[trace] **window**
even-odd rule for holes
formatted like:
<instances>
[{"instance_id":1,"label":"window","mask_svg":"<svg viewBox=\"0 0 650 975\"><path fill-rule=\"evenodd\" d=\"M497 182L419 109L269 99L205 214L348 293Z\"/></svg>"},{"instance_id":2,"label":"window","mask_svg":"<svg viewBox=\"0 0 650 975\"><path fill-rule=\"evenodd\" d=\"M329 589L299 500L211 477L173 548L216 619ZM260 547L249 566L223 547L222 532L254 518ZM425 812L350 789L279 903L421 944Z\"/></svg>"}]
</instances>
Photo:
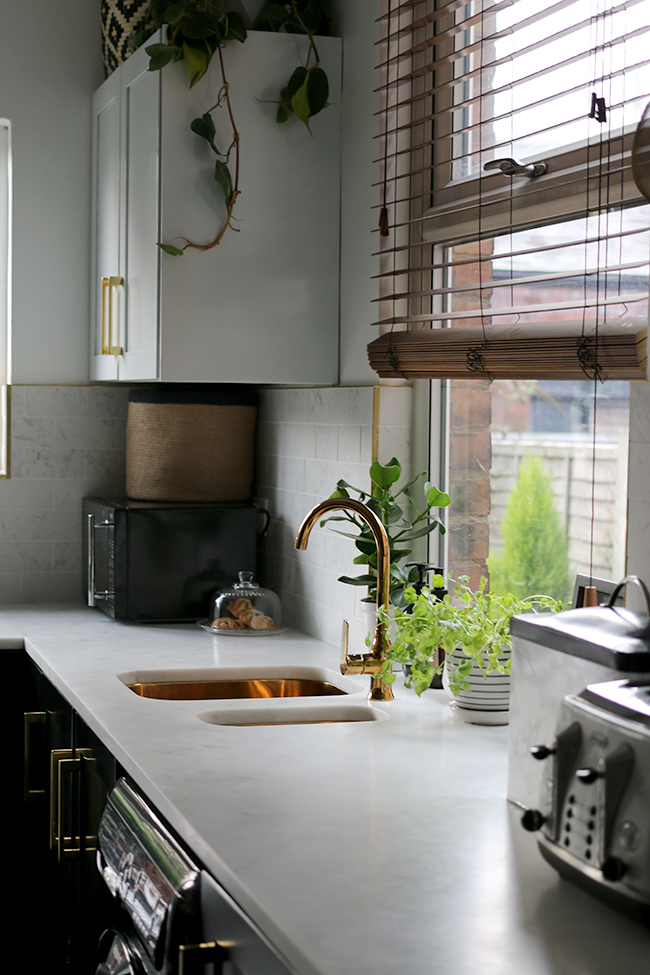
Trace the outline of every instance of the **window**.
<instances>
[{"instance_id":1,"label":"window","mask_svg":"<svg viewBox=\"0 0 650 975\"><path fill-rule=\"evenodd\" d=\"M387 0L384 16L382 171L384 201L379 328L385 331L471 325L523 327L546 322L571 322L588 336L607 323L647 322L650 209L635 186L629 163L634 132L647 101L649 0L517 0L422 2ZM452 497L447 563L455 575L468 571L474 584L489 565L497 571L506 503L529 456L542 458L536 479L547 486L568 541L569 573L585 570L606 577L623 573L627 383L607 383L597 390L598 371L585 359L578 380L489 382L489 376L433 384L433 410L442 416L444 464Z\"/></svg>"},{"instance_id":2,"label":"window","mask_svg":"<svg viewBox=\"0 0 650 975\"><path fill-rule=\"evenodd\" d=\"M9 120L0 119L0 476L9 476L9 455L8 440L9 418L9 385L11 381L10 339L11 333L11 133Z\"/></svg>"}]
</instances>

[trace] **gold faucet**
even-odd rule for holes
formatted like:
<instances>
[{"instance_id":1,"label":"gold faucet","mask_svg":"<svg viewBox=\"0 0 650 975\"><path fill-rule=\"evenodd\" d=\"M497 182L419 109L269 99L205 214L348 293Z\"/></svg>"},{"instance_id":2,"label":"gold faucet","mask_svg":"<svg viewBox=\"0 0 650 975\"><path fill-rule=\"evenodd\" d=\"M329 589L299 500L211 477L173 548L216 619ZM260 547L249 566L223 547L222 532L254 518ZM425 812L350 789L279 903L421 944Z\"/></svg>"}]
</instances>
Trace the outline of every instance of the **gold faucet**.
<instances>
[{"instance_id":1,"label":"gold faucet","mask_svg":"<svg viewBox=\"0 0 650 975\"><path fill-rule=\"evenodd\" d=\"M349 510L355 512L371 528L377 548L377 622L373 641L369 653L352 655L348 653L348 637L349 625L348 620L344 620L340 667L341 674L369 674L371 678L370 690L368 698L372 700L388 701L394 698L390 685L386 683L380 675L390 643L387 634L386 623L378 617L380 608L388 613L389 599L390 556L389 542L384 526L376 514L366 505L354 499L340 498L330 498L316 505L305 517L298 531L295 542L295 549L303 550L307 548L310 533L316 522L324 513L334 510Z\"/></svg>"}]
</instances>

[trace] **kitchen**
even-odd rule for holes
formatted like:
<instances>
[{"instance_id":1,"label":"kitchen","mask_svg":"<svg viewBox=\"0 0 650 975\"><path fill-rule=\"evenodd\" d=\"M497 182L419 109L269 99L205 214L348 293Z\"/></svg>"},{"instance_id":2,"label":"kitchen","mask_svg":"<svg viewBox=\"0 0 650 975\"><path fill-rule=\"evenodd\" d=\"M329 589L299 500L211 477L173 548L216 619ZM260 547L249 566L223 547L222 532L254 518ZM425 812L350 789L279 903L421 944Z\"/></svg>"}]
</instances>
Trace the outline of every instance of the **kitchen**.
<instances>
[{"instance_id":1,"label":"kitchen","mask_svg":"<svg viewBox=\"0 0 650 975\"><path fill-rule=\"evenodd\" d=\"M102 82L96 4L70 0L54 5L26 1L3 4L5 36L13 39L0 64L4 113L14 124L14 216L12 478L0 484L3 563L0 570L1 601L5 604L77 601L81 563L80 498L116 488L122 477L126 392L111 388L88 389L88 263L90 232L90 94ZM269 499L282 536L276 541L283 568L282 592L291 595L298 629L332 647L338 645L342 618L356 610L349 591L335 580L348 567L349 551L335 539L314 536L306 553L293 553L289 546L301 517L343 477L355 483L366 474L372 447L374 376L366 362L376 270L369 243L376 221L374 180L376 87L375 71L378 3L342 1L331 5L345 49L343 130L340 389L283 389L263 391L260 428L265 434L262 466L266 474L257 496ZM520 887L507 887L504 872L479 874L479 887L471 890L483 928L474 950L460 960L446 962L462 928L441 944L439 931L455 923L454 904L431 899L429 910L440 911L433 948L423 939L418 914L399 918L392 957L365 959L365 970L412 970L454 970L628 972L636 969L596 937L607 920L614 940L637 941L646 952L646 936L624 919L611 919L608 910L558 885L538 858L532 842L513 825L513 848L507 846L505 827L504 770L469 773L456 790L474 811L463 823L474 840L486 832L480 855L503 865L509 856ZM346 884L345 855L359 881L351 901L363 903L370 880L382 891L392 871L398 889L410 882L404 864L420 858L439 864L441 877L461 869L457 861L445 868L443 852L454 848L453 809L439 807L436 815L419 809L416 826L440 822L445 828L421 850L401 835L397 851L392 827L380 837L386 858L369 868L355 844L337 862L336 884ZM631 414L632 474L630 481L628 570L650 577L650 502L646 491L650 414L646 386L634 386ZM351 925L341 911L328 930L311 928L315 955L328 952L327 942L345 942L330 971L364 970L357 960L387 921L382 914ZM379 419L385 456L409 454L411 391L407 386L381 388L386 414ZM346 759L350 779L364 763L378 760L385 793L405 789L408 776L400 771L399 745L393 745L393 758L373 750ZM403 736L411 719L432 741L451 732L435 703L407 699ZM506 738L496 729L472 730L472 750L489 752ZM27 623L8 606L4 633L13 637ZM193 637L193 657L205 665L212 652ZM181 664L183 652L170 634L167 661ZM404 945L396 940L417 941L412 960L404 965ZM114 652L105 620L100 643L109 657ZM341 812L329 812L332 830L343 827ZM134 666L124 656L111 673ZM75 663L67 662L66 680L74 682ZM350 811L351 821L364 813L363 805ZM327 665L336 670L336 653L329 652ZM334 758L327 776L337 779ZM446 764L441 750L433 763Z\"/></svg>"}]
</instances>

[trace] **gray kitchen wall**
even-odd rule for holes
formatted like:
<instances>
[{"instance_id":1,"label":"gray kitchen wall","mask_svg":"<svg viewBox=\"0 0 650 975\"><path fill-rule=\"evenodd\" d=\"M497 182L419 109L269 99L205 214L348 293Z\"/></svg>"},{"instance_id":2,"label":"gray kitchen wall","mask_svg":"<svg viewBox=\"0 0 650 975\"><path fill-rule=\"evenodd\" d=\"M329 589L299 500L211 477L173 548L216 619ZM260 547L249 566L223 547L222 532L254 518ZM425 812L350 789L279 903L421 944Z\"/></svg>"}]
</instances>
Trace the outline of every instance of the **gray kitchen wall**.
<instances>
[{"instance_id":1,"label":"gray kitchen wall","mask_svg":"<svg viewBox=\"0 0 650 975\"><path fill-rule=\"evenodd\" d=\"M11 479L0 480L0 603L81 601L83 594L81 500L88 495L124 493L125 441L128 388L72 386L13 386L11 398Z\"/></svg>"}]
</instances>

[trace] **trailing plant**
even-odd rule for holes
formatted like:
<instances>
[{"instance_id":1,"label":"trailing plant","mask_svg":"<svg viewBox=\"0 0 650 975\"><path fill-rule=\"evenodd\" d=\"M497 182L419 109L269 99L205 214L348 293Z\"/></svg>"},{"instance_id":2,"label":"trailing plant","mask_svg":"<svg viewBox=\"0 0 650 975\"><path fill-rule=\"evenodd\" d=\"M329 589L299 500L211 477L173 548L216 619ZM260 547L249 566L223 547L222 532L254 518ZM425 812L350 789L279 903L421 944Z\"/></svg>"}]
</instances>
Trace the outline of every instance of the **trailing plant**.
<instances>
[{"instance_id":1,"label":"trailing plant","mask_svg":"<svg viewBox=\"0 0 650 975\"><path fill-rule=\"evenodd\" d=\"M276 119L277 123L285 123L293 114L310 129L308 120L328 105L329 85L326 73L320 66L320 60L313 35L329 35L330 22L322 0L292 0L288 3L268 2L255 20L254 29L277 31L284 30L289 33L305 33L309 40L309 49L305 65L296 68L285 87L281 90Z\"/></svg>"},{"instance_id":2,"label":"trailing plant","mask_svg":"<svg viewBox=\"0 0 650 975\"><path fill-rule=\"evenodd\" d=\"M570 594L568 544L561 517L555 506L551 476L545 468L543 460L537 456L524 456L520 464L517 480L509 496L500 525L503 542L502 550L489 556L491 590L502 594L510 592L522 599L535 592L544 592L558 599L568 599Z\"/></svg>"},{"instance_id":3,"label":"trailing plant","mask_svg":"<svg viewBox=\"0 0 650 975\"><path fill-rule=\"evenodd\" d=\"M396 636L387 654L382 673L383 680L391 684L394 680L392 662L409 665L410 670L405 686L413 688L418 696L430 686L433 676L441 672L443 664L434 664L434 651L441 647L446 653L450 687L454 694L471 687L468 678L474 664L478 665L484 677L493 671L510 673L510 660L503 661L504 652L511 646L510 620L513 615L533 611L558 612L564 608L561 602L545 595L533 596L521 599L511 593L501 594L486 590L488 580L481 578L480 589L473 591L468 584L468 576L462 576L452 592L441 599L426 587L418 596L411 587L404 592L408 611L396 609L394 615L397 629ZM460 664L453 664L448 657L459 648L466 657ZM434 578L432 587L441 587L444 581L439 576Z\"/></svg>"},{"instance_id":4,"label":"trailing plant","mask_svg":"<svg viewBox=\"0 0 650 975\"><path fill-rule=\"evenodd\" d=\"M205 252L219 245L229 227L233 230L233 212L239 194L240 152L240 135L235 121L222 50L232 39L244 43L248 35L243 17L237 11L229 11L217 0L152 0L146 15L147 27L130 38L128 47L132 52L144 44L158 29L165 28L167 41L150 45L145 49L150 58L149 71L159 71L172 62L184 61L190 89L204 77L215 53L218 58L222 82L216 103L190 124L191 131L205 141L216 156L214 178L219 192L223 193L226 214L215 239L205 245L180 236L183 246L158 242L158 246L169 256L181 256L188 247ZM329 88L326 74L320 66L313 34L329 32L329 22L323 0L291 0L287 4L267 3L255 21L255 29L304 33L309 39L307 64L296 68L280 95L277 122L284 122L294 114L309 128L309 120L327 105ZM228 147L217 148L213 112L222 107L226 109L232 133Z\"/></svg>"},{"instance_id":5,"label":"trailing plant","mask_svg":"<svg viewBox=\"0 0 650 975\"><path fill-rule=\"evenodd\" d=\"M385 527L390 547L390 601L393 606L404 606L404 590L418 579L417 566L404 567L399 564L413 551L405 545L438 529L444 535L445 529L441 519L431 514L432 508L444 508L450 504L450 497L426 480L422 487L422 500L416 500L413 488L428 474L423 471L394 493L393 488L401 478L402 466L398 458L392 458L385 466L376 461L370 466L371 491L367 492L350 484L344 480L339 480L331 498L350 498L350 490L379 517ZM333 529L339 534L353 539L360 554L354 560L354 564L366 566L367 571L357 576L341 576L338 581L355 586L368 586L369 594L363 601L376 603L377 550L372 530L352 512L345 511L328 517L319 522L322 526L330 522L345 522L355 531Z\"/></svg>"}]
</instances>

